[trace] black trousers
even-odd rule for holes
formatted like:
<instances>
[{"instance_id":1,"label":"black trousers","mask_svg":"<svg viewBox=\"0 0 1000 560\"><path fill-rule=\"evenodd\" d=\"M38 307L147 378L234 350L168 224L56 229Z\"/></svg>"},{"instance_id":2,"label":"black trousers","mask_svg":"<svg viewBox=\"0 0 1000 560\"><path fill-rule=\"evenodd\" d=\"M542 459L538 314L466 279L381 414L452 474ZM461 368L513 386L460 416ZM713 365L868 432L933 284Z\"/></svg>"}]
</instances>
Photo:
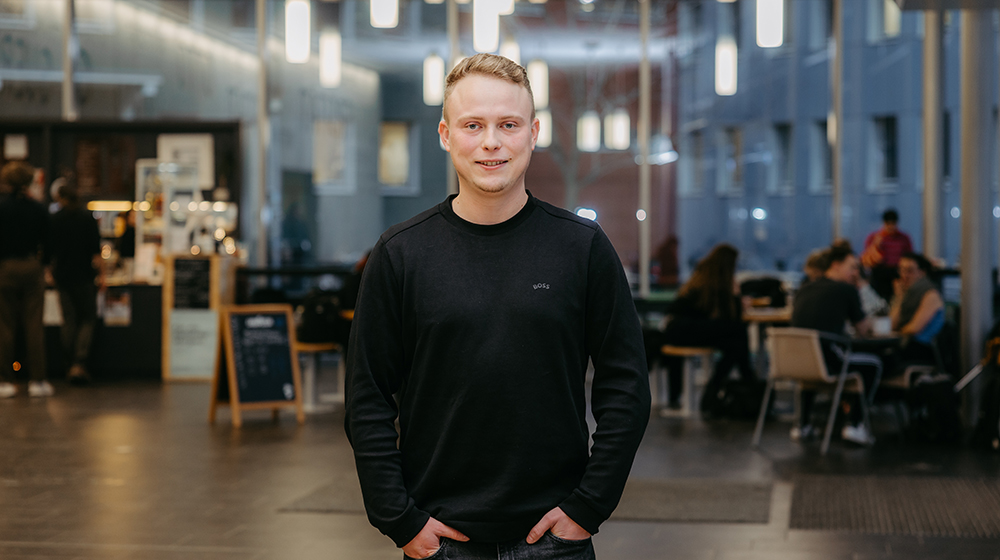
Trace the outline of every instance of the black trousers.
<instances>
[{"instance_id":1,"label":"black trousers","mask_svg":"<svg viewBox=\"0 0 1000 560\"><path fill-rule=\"evenodd\" d=\"M57 281L63 317L63 325L61 331L63 348L68 364L84 366L89 358L90 349L97 317L97 306L96 302L97 290L94 281L90 279L81 281Z\"/></svg>"},{"instance_id":2,"label":"black trousers","mask_svg":"<svg viewBox=\"0 0 1000 560\"><path fill-rule=\"evenodd\" d=\"M714 348L721 352L721 356L716 362L713 373L706 386L701 401L701 409L705 411L712 408L733 369L737 367L741 379L748 382L756 379L756 375L751 365L747 327L744 322L711 319L676 317L668 323L664 338L667 344L682 346L697 346ZM668 371L668 387L671 400L675 401L680 396L683 383L683 360L679 358L669 358L665 360Z\"/></svg>"},{"instance_id":3,"label":"black trousers","mask_svg":"<svg viewBox=\"0 0 1000 560\"><path fill-rule=\"evenodd\" d=\"M39 260L35 258L7 259L0 261L0 382L13 382L11 365L14 359L15 338L19 330L23 334L27 353L25 366L28 370L31 381L41 381L46 379L46 373L43 316L45 286L43 268Z\"/></svg>"}]
</instances>

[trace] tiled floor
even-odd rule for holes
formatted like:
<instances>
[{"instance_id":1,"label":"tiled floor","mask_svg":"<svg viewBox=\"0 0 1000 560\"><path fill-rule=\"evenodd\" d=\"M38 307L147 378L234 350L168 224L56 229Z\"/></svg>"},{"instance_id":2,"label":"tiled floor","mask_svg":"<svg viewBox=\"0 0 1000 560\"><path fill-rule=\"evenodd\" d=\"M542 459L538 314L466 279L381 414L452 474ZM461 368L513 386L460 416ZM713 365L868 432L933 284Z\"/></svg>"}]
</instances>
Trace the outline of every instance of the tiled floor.
<instances>
[{"instance_id":1,"label":"tiled floor","mask_svg":"<svg viewBox=\"0 0 1000 560\"><path fill-rule=\"evenodd\" d=\"M354 477L352 455L342 429L342 411L312 416L300 427L289 412L273 424L268 413L249 413L242 430L231 429L225 409L217 425L207 425L209 387L196 384L117 383L81 388L58 385L56 397L41 401L22 396L0 402L0 559L146 559L153 560L320 559L400 559L401 553L360 515L280 513L278 509L338 477ZM816 445L803 447L788 441L788 424L770 422L760 451L750 449L751 422L683 420L653 417L633 470L634 477L709 478L774 482L770 523L758 525L607 522L594 542L602 560L686 559L701 560L924 559L1000 559L1000 539L881 536L788 529L793 475L800 473L847 473L961 475L995 477L1000 473L1000 454L973 452L964 448L903 444L882 427L878 444L870 450L835 443L827 457L820 457Z\"/></svg>"}]
</instances>

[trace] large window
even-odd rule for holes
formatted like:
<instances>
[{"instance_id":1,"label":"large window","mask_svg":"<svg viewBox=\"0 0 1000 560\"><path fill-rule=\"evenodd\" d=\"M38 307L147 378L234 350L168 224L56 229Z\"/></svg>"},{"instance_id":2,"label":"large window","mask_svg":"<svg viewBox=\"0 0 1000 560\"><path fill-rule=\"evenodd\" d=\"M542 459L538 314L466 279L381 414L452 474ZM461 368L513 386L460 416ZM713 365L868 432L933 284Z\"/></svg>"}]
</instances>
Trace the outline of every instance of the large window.
<instances>
[{"instance_id":1,"label":"large window","mask_svg":"<svg viewBox=\"0 0 1000 560\"><path fill-rule=\"evenodd\" d=\"M869 18L868 33L870 42L875 42L894 38L899 36L901 32L902 14L900 9L894 0L869 0Z\"/></svg>"},{"instance_id":2,"label":"large window","mask_svg":"<svg viewBox=\"0 0 1000 560\"><path fill-rule=\"evenodd\" d=\"M794 194L794 167L792 127L789 123L779 123L774 126L772 131L771 146L770 170L768 188L769 194L783 194L787 195Z\"/></svg>"},{"instance_id":3,"label":"large window","mask_svg":"<svg viewBox=\"0 0 1000 560\"><path fill-rule=\"evenodd\" d=\"M717 186L717 192L722 195L737 195L743 193L743 136L740 128L730 127L724 129L720 137L720 147L719 154L720 158L719 173L719 178Z\"/></svg>"},{"instance_id":4,"label":"large window","mask_svg":"<svg viewBox=\"0 0 1000 560\"><path fill-rule=\"evenodd\" d=\"M419 194L419 181L417 153L416 147L417 143L416 127L409 122L389 121L381 122L379 142L378 171L378 179L383 186L382 193L390 195L410 195Z\"/></svg>"},{"instance_id":5,"label":"large window","mask_svg":"<svg viewBox=\"0 0 1000 560\"><path fill-rule=\"evenodd\" d=\"M681 151L681 163L680 172L681 176L680 187L681 194L688 196L702 194L705 188L704 171L705 166L704 143L704 135L701 129L690 132L687 136L686 141Z\"/></svg>"},{"instance_id":6,"label":"large window","mask_svg":"<svg viewBox=\"0 0 1000 560\"><path fill-rule=\"evenodd\" d=\"M833 153L831 144L829 140L826 120L819 120L812 125L810 133L810 192L816 194L825 194L831 192L833 179Z\"/></svg>"},{"instance_id":7,"label":"large window","mask_svg":"<svg viewBox=\"0 0 1000 560\"><path fill-rule=\"evenodd\" d=\"M881 116L873 119L872 123L870 141L871 139L869 185L874 190L896 187L899 179L899 163L897 125L897 120L895 116Z\"/></svg>"},{"instance_id":8,"label":"large window","mask_svg":"<svg viewBox=\"0 0 1000 560\"><path fill-rule=\"evenodd\" d=\"M808 46L813 51L827 48L828 43L833 37L834 9L834 0L815 0L815 1L804 4L803 9L808 10L807 15L809 23Z\"/></svg>"},{"instance_id":9,"label":"large window","mask_svg":"<svg viewBox=\"0 0 1000 560\"><path fill-rule=\"evenodd\" d=\"M946 179L950 179L952 171L951 158L951 117L950 112L945 111L942 120L942 176Z\"/></svg>"},{"instance_id":10,"label":"large window","mask_svg":"<svg viewBox=\"0 0 1000 560\"><path fill-rule=\"evenodd\" d=\"M35 2L32 0L0 0L0 28L13 29L30 29L34 28L36 23Z\"/></svg>"}]
</instances>

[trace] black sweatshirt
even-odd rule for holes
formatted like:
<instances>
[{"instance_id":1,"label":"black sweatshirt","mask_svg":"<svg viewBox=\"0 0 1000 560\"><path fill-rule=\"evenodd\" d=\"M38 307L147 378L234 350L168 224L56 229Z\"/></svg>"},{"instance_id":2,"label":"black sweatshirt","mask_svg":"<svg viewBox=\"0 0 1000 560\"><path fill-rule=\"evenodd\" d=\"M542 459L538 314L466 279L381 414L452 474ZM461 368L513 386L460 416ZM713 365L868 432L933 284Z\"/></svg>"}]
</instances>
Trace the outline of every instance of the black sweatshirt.
<instances>
[{"instance_id":1,"label":"black sweatshirt","mask_svg":"<svg viewBox=\"0 0 1000 560\"><path fill-rule=\"evenodd\" d=\"M463 221L451 209L451 199L385 232L373 249L364 274L351 337L348 362L346 430L352 445L370 522L401 547L417 536L430 515L477 541L496 542L524 538L545 513L557 506L591 534L616 508L649 416L650 396L641 331L623 268L608 238L597 224L530 197L525 207L505 223L486 226ZM588 454L585 387L588 357L595 366L591 406L598 425Z\"/></svg>"}]
</instances>

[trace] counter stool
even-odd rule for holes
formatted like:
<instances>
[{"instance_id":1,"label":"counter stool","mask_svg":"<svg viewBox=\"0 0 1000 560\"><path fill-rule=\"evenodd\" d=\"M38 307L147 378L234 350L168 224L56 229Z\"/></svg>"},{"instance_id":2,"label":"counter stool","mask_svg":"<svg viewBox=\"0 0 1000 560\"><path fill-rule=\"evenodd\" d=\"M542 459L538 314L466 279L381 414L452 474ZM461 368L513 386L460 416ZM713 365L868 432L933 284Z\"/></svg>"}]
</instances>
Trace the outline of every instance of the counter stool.
<instances>
[{"instance_id":1,"label":"counter stool","mask_svg":"<svg viewBox=\"0 0 1000 560\"><path fill-rule=\"evenodd\" d=\"M345 357L340 345L334 342L314 343L296 342L295 346L297 355L301 359L304 354L311 354L310 359L306 360L302 369L302 376L303 408L306 413L330 412L334 409L332 402L343 402L344 394L345 370ZM320 369L320 356L324 353L333 353L338 354L337 376L337 392L330 395L319 395L317 390L316 379Z\"/></svg>"},{"instance_id":2,"label":"counter stool","mask_svg":"<svg viewBox=\"0 0 1000 560\"><path fill-rule=\"evenodd\" d=\"M709 347L696 347L665 345L661 347L661 354L668 357L676 357L683 358L684 363L682 406L678 412L665 407L669 400L666 368L659 368L657 378L657 393L661 416L672 416L691 417L696 408L695 401L696 397L695 384L697 377L697 370L691 364L691 358L699 358L704 381L710 378L712 371L714 349Z\"/></svg>"}]
</instances>

